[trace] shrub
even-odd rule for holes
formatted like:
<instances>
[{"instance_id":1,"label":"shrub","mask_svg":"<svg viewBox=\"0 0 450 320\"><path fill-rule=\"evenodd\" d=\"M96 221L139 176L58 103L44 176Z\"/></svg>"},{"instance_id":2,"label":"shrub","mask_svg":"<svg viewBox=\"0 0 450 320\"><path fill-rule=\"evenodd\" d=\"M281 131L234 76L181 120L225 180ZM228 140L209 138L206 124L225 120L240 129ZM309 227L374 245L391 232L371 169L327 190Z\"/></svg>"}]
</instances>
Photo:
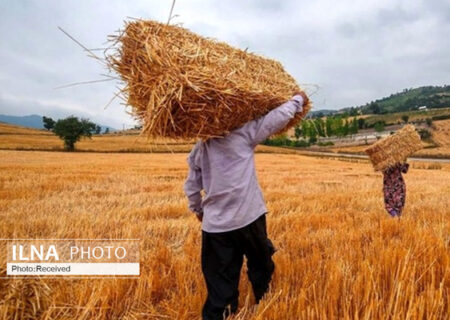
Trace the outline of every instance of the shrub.
<instances>
[{"instance_id":1,"label":"shrub","mask_svg":"<svg viewBox=\"0 0 450 320\"><path fill-rule=\"evenodd\" d=\"M266 139L263 143L263 144L271 146L290 146L291 144L291 140L286 137L280 136L282 137L276 137L272 139Z\"/></svg>"},{"instance_id":2,"label":"shrub","mask_svg":"<svg viewBox=\"0 0 450 320\"><path fill-rule=\"evenodd\" d=\"M281 146L300 147L309 147L310 145L311 144L304 140L291 140L286 137L280 136L282 137L276 137L272 139L266 139L263 143L264 145L273 146Z\"/></svg>"},{"instance_id":3,"label":"shrub","mask_svg":"<svg viewBox=\"0 0 450 320\"><path fill-rule=\"evenodd\" d=\"M382 121L378 121L380 122L375 123L374 128L377 132L381 132L384 131L385 123Z\"/></svg>"},{"instance_id":4,"label":"shrub","mask_svg":"<svg viewBox=\"0 0 450 320\"><path fill-rule=\"evenodd\" d=\"M291 142L291 146L296 147L309 147L310 145L311 144L304 140L296 140L298 141L293 141Z\"/></svg>"},{"instance_id":5,"label":"shrub","mask_svg":"<svg viewBox=\"0 0 450 320\"><path fill-rule=\"evenodd\" d=\"M404 115L400 118L405 122L403 123L408 123L409 117L408 115Z\"/></svg>"},{"instance_id":6,"label":"shrub","mask_svg":"<svg viewBox=\"0 0 450 320\"><path fill-rule=\"evenodd\" d=\"M442 115L434 116L433 115L432 120L443 120L450 119L450 114L448 115Z\"/></svg>"},{"instance_id":7,"label":"shrub","mask_svg":"<svg viewBox=\"0 0 450 320\"><path fill-rule=\"evenodd\" d=\"M328 142L318 142L317 145L320 146L331 146L335 144L331 141L326 141Z\"/></svg>"}]
</instances>

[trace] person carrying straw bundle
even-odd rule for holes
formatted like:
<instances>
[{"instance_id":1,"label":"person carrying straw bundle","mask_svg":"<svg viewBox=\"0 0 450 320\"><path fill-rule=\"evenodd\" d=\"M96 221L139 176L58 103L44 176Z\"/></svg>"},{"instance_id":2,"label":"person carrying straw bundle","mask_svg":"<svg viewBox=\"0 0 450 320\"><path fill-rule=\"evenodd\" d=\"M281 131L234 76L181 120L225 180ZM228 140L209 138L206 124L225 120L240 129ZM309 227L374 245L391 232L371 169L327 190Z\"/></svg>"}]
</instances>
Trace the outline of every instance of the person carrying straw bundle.
<instances>
[{"instance_id":1,"label":"person carrying straw bundle","mask_svg":"<svg viewBox=\"0 0 450 320\"><path fill-rule=\"evenodd\" d=\"M406 197L406 186L402 174L408 173L409 165L406 161L407 157L422 148L421 140L413 125L406 125L394 134L378 141L365 150L376 171L381 171L383 174L383 189L385 209L392 217L400 217L402 213Z\"/></svg>"},{"instance_id":2,"label":"person carrying straw bundle","mask_svg":"<svg viewBox=\"0 0 450 320\"><path fill-rule=\"evenodd\" d=\"M266 223L267 210L261 190L256 178L254 163L254 150L256 145L272 135L284 132L297 123L307 114L311 107L308 98L279 62L232 47L224 43L202 37L183 28L151 21L138 20L127 23L124 31L112 39L119 45L112 48L116 50L108 58L109 67L118 73L126 85L119 93L132 108L131 112L143 125L143 133L150 137L167 137L177 139L198 139L188 157L189 172L184 188L190 208L202 223L202 247L201 252L202 268L208 293L202 312L204 319L222 319L238 310L238 283L244 255L247 257L248 274L257 303L267 291L275 267L272 258L275 248L267 236ZM206 195L202 198L202 189Z\"/></svg>"},{"instance_id":3,"label":"person carrying straw bundle","mask_svg":"<svg viewBox=\"0 0 450 320\"><path fill-rule=\"evenodd\" d=\"M213 138L197 142L187 158L189 166L189 174L183 188L189 201L189 207L202 223L202 248L201 252L202 268L208 291L208 295L202 311L203 319L222 319L237 311L239 294L238 289L240 273L243 262L243 255L247 258L248 275L257 304L267 291L275 266L272 259L275 249L267 235L266 224L267 209L256 175L254 164L254 150L256 145L280 130L308 104L308 98L303 92L299 92L288 101L264 116L249 122L222 138ZM201 190L205 190L205 197L201 196Z\"/></svg>"}]
</instances>

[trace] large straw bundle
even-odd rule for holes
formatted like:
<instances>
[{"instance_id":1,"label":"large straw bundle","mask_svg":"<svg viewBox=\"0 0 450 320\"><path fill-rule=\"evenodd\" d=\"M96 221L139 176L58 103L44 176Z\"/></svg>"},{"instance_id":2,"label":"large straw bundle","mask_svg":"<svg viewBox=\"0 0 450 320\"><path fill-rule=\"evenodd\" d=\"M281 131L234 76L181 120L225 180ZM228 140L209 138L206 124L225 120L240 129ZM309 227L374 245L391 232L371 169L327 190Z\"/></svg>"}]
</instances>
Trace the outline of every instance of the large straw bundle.
<instances>
[{"instance_id":1,"label":"large straw bundle","mask_svg":"<svg viewBox=\"0 0 450 320\"><path fill-rule=\"evenodd\" d=\"M207 138L224 135L251 120L258 118L284 102L300 89L296 82L283 68L279 62L234 48L224 43L201 37L183 28L150 21L137 20L127 23L124 32L114 38L117 42L116 51L108 57L109 66L117 72L126 84L122 91L128 104L132 107L132 114L143 123L143 132L150 136L159 136L175 138ZM308 104L282 131L286 130L296 124L311 109Z\"/></svg>"},{"instance_id":2,"label":"large straw bundle","mask_svg":"<svg viewBox=\"0 0 450 320\"><path fill-rule=\"evenodd\" d=\"M409 155L422 148L421 140L413 125L406 125L394 134L378 141L366 149L365 151L368 155L376 171L383 171L398 162L404 162Z\"/></svg>"}]
</instances>

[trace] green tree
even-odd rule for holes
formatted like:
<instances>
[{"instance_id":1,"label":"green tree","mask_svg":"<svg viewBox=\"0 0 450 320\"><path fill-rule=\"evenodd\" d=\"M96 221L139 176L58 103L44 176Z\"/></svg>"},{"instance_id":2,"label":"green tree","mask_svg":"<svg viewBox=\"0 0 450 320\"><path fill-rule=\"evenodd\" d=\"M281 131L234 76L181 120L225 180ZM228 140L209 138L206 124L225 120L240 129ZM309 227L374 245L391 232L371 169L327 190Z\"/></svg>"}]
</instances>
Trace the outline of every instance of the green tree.
<instances>
[{"instance_id":1,"label":"green tree","mask_svg":"<svg viewBox=\"0 0 450 320\"><path fill-rule=\"evenodd\" d=\"M87 119L83 119L79 120L77 117L73 116L66 117L68 118L58 120L55 124L53 131L58 137L64 141L64 146L67 151L73 151L75 148L75 143L79 141L83 137L87 137L91 138L93 130L95 132L96 125Z\"/></svg>"},{"instance_id":2,"label":"green tree","mask_svg":"<svg viewBox=\"0 0 450 320\"><path fill-rule=\"evenodd\" d=\"M101 126L97 125L95 127L95 132L96 134L100 134L101 132Z\"/></svg>"},{"instance_id":3,"label":"green tree","mask_svg":"<svg viewBox=\"0 0 450 320\"><path fill-rule=\"evenodd\" d=\"M408 123L409 117L408 115L404 115L400 118L406 123Z\"/></svg>"},{"instance_id":4,"label":"green tree","mask_svg":"<svg viewBox=\"0 0 450 320\"><path fill-rule=\"evenodd\" d=\"M342 132L343 136L347 136L349 133L349 124L347 118L345 121L344 119L344 124L342 128Z\"/></svg>"},{"instance_id":5,"label":"green tree","mask_svg":"<svg viewBox=\"0 0 450 320\"><path fill-rule=\"evenodd\" d=\"M315 117L320 118L324 117L324 116L323 112L319 111L315 116Z\"/></svg>"},{"instance_id":6,"label":"green tree","mask_svg":"<svg viewBox=\"0 0 450 320\"><path fill-rule=\"evenodd\" d=\"M109 129L108 127L107 127L104 132L104 134L108 134L110 130Z\"/></svg>"},{"instance_id":7,"label":"green tree","mask_svg":"<svg viewBox=\"0 0 450 320\"><path fill-rule=\"evenodd\" d=\"M314 120L314 125L316 129L319 136L325 137L325 133L324 122L321 118L318 118Z\"/></svg>"},{"instance_id":8,"label":"green tree","mask_svg":"<svg viewBox=\"0 0 450 320\"><path fill-rule=\"evenodd\" d=\"M430 118L426 118L426 122L429 128L430 126L431 128L432 123L432 119Z\"/></svg>"},{"instance_id":9,"label":"green tree","mask_svg":"<svg viewBox=\"0 0 450 320\"><path fill-rule=\"evenodd\" d=\"M354 107L351 107L349 114L350 116L354 116L358 115L358 109Z\"/></svg>"},{"instance_id":10,"label":"green tree","mask_svg":"<svg viewBox=\"0 0 450 320\"><path fill-rule=\"evenodd\" d=\"M381 110L380 106L376 103L371 103L369 107L369 110L374 114L378 114L382 111Z\"/></svg>"},{"instance_id":11,"label":"green tree","mask_svg":"<svg viewBox=\"0 0 450 320\"><path fill-rule=\"evenodd\" d=\"M385 126L384 122L380 121L376 123L375 122L374 128L377 132L381 132L384 131L384 126Z\"/></svg>"},{"instance_id":12,"label":"green tree","mask_svg":"<svg viewBox=\"0 0 450 320\"><path fill-rule=\"evenodd\" d=\"M358 122L356 118L355 116L351 122L350 129L350 133L352 134L356 134L358 131Z\"/></svg>"},{"instance_id":13,"label":"green tree","mask_svg":"<svg viewBox=\"0 0 450 320\"><path fill-rule=\"evenodd\" d=\"M366 126L365 119L363 118L359 118L358 121L358 129L364 129Z\"/></svg>"},{"instance_id":14,"label":"green tree","mask_svg":"<svg viewBox=\"0 0 450 320\"><path fill-rule=\"evenodd\" d=\"M317 141L317 137L318 133L313 121L307 120L306 120L302 122L302 129L303 135L306 139L307 136L311 141L311 138L316 139Z\"/></svg>"},{"instance_id":15,"label":"green tree","mask_svg":"<svg viewBox=\"0 0 450 320\"><path fill-rule=\"evenodd\" d=\"M326 136L330 137L331 136L333 135L333 131L332 126L333 121L331 117L327 117L325 123L326 132Z\"/></svg>"},{"instance_id":16,"label":"green tree","mask_svg":"<svg viewBox=\"0 0 450 320\"><path fill-rule=\"evenodd\" d=\"M295 138L298 140L302 135L302 129L300 125L296 125L298 126L295 126L294 131Z\"/></svg>"},{"instance_id":17,"label":"green tree","mask_svg":"<svg viewBox=\"0 0 450 320\"><path fill-rule=\"evenodd\" d=\"M301 125L301 129L303 138L306 138L308 135L308 129L309 129L308 125L308 121L304 120L302 120Z\"/></svg>"},{"instance_id":18,"label":"green tree","mask_svg":"<svg viewBox=\"0 0 450 320\"><path fill-rule=\"evenodd\" d=\"M333 126L332 126L334 134L340 137L343 136L343 125L344 127L343 119L340 117L335 117L333 120Z\"/></svg>"},{"instance_id":19,"label":"green tree","mask_svg":"<svg viewBox=\"0 0 450 320\"><path fill-rule=\"evenodd\" d=\"M311 122L310 126L309 135L310 139L312 137L317 138L318 132L316 127L315 127L313 122Z\"/></svg>"},{"instance_id":20,"label":"green tree","mask_svg":"<svg viewBox=\"0 0 450 320\"><path fill-rule=\"evenodd\" d=\"M45 128L49 131L53 129L55 124L55 121L50 117L43 116L43 122L44 128Z\"/></svg>"}]
</instances>

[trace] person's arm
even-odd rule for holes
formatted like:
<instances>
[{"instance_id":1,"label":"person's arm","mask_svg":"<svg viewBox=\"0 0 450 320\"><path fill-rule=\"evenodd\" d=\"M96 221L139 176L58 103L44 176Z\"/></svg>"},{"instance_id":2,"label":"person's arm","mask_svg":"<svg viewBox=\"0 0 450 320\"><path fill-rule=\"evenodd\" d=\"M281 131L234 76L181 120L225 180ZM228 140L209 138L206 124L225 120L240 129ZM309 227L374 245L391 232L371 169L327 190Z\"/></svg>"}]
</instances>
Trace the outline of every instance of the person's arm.
<instances>
[{"instance_id":1,"label":"person's arm","mask_svg":"<svg viewBox=\"0 0 450 320\"><path fill-rule=\"evenodd\" d=\"M295 114L302 111L302 107L309 101L307 97L303 92L293 96L291 99L280 106L272 110L264 116L249 122L239 129L238 130L248 139L250 144L254 147L266 139L273 134L285 127L290 120L295 117Z\"/></svg>"},{"instance_id":2,"label":"person's arm","mask_svg":"<svg viewBox=\"0 0 450 320\"><path fill-rule=\"evenodd\" d=\"M188 176L184 184L184 192L188 199L189 209L194 212L199 220L202 220L203 212L201 204L202 203L201 190L203 189L202 180L201 168L196 165L194 159L194 149L188 156L187 160L189 167L189 171Z\"/></svg>"}]
</instances>

